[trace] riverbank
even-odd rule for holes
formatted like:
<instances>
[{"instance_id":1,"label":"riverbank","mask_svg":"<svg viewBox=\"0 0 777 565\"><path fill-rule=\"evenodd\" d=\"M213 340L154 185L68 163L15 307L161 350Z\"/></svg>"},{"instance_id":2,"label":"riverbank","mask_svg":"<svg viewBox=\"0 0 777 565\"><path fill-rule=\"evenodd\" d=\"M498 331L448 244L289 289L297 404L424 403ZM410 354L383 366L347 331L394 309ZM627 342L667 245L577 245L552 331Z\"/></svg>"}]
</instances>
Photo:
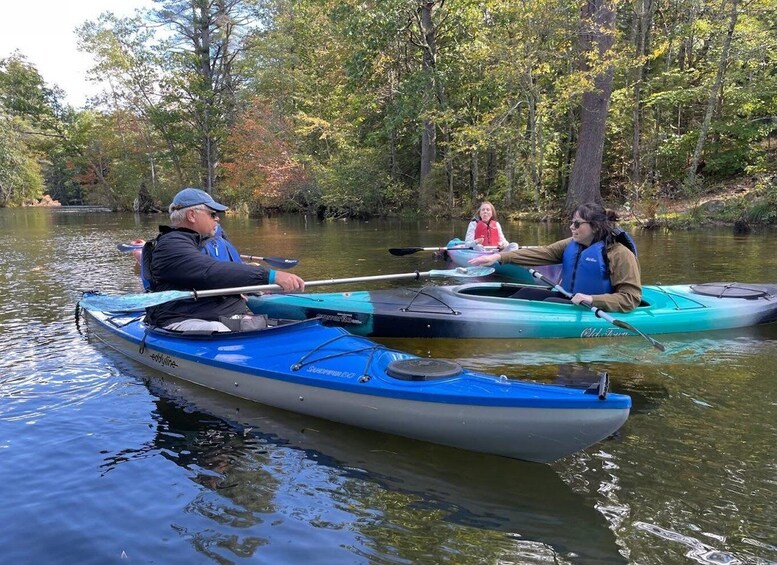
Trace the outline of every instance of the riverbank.
<instances>
[{"instance_id":1,"label":"riverbank","mask_svg":"<svg viewBox=\"0 0 777 565\"><path fill-rule=\"evenodd\" d=\"M674 229L691 229L695 227L714 226L731 226L735 231L746 232L757 226L777 225L777 174L764 174L738 178L714 184L695 194L681 194L652 199L647 199L632 207L627 205L620 210L620 215L625 223L632 223L647 229L667 228Z\"/></svg>"},{"instance_id":2,"label":"riverbank","mask_svg":"<svg viewBox=\"0 0 777 565\"><path fill-rule=\"evenodd\" d=\"M745 233L757 227L777 225L777 174L770 173L737 178L713 184L695 194L684 194L679 190L653 195L642 195L637 202L627 202L614 206L619 216L621 224L646 229L691 229L701 227L730 226L737 232ZM544 221L554 221L562 215L560 209L552 210L508 213L508 217L515 220Z\"/></svg>"}]
</instances>

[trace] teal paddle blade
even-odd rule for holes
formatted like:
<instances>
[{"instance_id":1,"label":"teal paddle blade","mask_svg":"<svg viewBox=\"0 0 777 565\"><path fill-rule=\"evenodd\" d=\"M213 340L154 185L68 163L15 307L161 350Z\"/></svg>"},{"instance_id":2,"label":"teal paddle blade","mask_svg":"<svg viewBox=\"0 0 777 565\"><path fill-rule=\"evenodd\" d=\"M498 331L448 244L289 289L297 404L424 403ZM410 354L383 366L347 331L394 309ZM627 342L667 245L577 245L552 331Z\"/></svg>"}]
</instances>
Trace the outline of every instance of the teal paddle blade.
<instances>
[{"instance_id":1,"label":"teal paddle blade","mask_svg":"<svg viewBox=\"0 0 777 565\"><path fill-rule=\"evenodd\" d=\"M138 311L150 307L176 300L194 298L194 293L190 291L178 291L172 290L166 291L138 294L122 295L118 296L114 295L105 295L97 293L85 293L79 303L81 307L89 310L109 312L125 312Z\"/></svg>"}]
</instances>

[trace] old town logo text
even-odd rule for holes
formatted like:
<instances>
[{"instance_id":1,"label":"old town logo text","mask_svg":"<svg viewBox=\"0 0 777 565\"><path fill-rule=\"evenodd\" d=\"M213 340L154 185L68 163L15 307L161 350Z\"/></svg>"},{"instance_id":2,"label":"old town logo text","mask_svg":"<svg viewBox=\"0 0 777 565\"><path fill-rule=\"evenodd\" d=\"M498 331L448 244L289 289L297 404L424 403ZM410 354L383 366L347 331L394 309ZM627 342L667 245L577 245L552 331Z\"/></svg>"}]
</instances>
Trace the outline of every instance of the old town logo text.
<instances>
[{"instance_id":1,"label":"old town logo text","mask_svg":"<svg viewBox=\"0 0 777 565\"><path fill-rule=\"evenodd\" d=\"M586 328L581 332L580 337L584 338L597 337L614 337L618 336L631 335L630 332L621 329L615 328Z\"/></svg>"}]
</instances>

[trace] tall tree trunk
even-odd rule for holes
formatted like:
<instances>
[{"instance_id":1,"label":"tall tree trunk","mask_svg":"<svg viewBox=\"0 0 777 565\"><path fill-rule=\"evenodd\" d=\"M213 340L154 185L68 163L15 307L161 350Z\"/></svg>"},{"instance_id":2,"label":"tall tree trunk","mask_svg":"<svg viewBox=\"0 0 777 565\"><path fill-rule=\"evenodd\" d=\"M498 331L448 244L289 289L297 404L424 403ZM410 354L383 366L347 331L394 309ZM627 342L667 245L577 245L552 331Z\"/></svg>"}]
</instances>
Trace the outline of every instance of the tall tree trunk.
<instances>
[{"instance_id":1,"label":"tall tree trunk","mask_svg":"<svg viewBox=\"0 0 777 565\"><path fill-rule=\"evenodd\" d=\"M693 48L696 41L695 33L697 16L699 8L696 2L691 2L686 13L685 25L683 27L686 33L682 42L678 56L678 67L681 73L692 67L694 59L694 53ZM686 115L683 111L684 105L679 103L676 108L676 135L682 135L685 131L685 125Z\"/></svg>"},{"instance_id":2,"label":"tall tree trunk","mask_svg":"<svg viewBox=\"0 0 777 565\"><path fill-rule=\"evenodd\" d=\"M424 108L428 110L436 105L437 96L436 73L436 37L437 31L433 19L433 11L440 0L419 0L419 19L422 53L422 69L426 77L426 84L424 94ZM427 181L436 158L436 124L426 117L423 121L421 147L419 205L422 210L427 210L432 203L433 189Z\"/></svg>"},{"instance_id":3,"label":"tall tree trunk","mask_svg":"<svg viewBox=\"0 0 777 565\"><path fill-rule=\"evenodd\" d=\"M566 130L563 142L563 152L559 157L560 162L557 168L558 174L558 186L559 194L564 194L568 191L569 183L569 178L571 174L571 169L574 159L574 147L576 143L576 132L575 128L576 118L574 110L570 105L567 112Z\"/></svg>"},{"instance_id":4,"label":"tall tree trunk","mask_svg":"<svg viewBox=\"0 0 777 565\"><path fill-rule=\"evenodd\" d=\"M452 212L455 203L453 153L451 149L451 139L450 128L446 126L444 135L445 147L445 164L447 184L447 193L448 207Z\"/></svg>"},{"instance_id":5,"label":"tall tree trunk","mask_svg":"<svg viewBox=\"0 0 777 565\"><path fill-rule=\"evenodd\" d=\"M423 119L423 126L421 144L421 153L420 172L421 188L422 194L420 200L425 203L429 203L432 194L426 194L426 190L432 190L426 184L427 177L432 170L433 164L436 158L436 126L430 119Z\"/></svg>"},{"instance_id":6,"label":"tall tree trunk","mask_svg":"<svg viewBox=\"0 0 777 565\"><path fill-rule=\"evenodd\" d=\"M479 157L477 148L473 148L470 154L470 193L473 202L478 200L478 182L479 170L478 157Z\"/></svg>"},{"instance_id":7,"label":"tall tree trunk","mask_svg":"<svg viewBox=\"0 0 777 565\"><path fill-rule=\"evenodd\" d=\"M717 103L717 99L722 87L728 61L732 40L738 17L738 6L739 0L732 0L731 11L729 17L729 23L725 38L715 81L711 88L704 118L691 162L688 168L685 181L686 189L693 190L697 182L697 172L711 122Z\"/></svg>"},{"instance_id":8,"label":"tall tree trunk","mask_svg":"<svg viewBox=\"0 0 777 565\"><path fill-rule=\"evenodd\" d=\"M389 127L389 145L390 149L389 160L389 170L391 181L398 181L400 174L400 168L398 154L398 137L396 125L392 124ZM388 91L388 97L387 106L393 105L395 101L395 97L397 90L397 73L395 68L390 68L387 73Z\"/></svg>"},{"instance_id":9,"label":"tall tree trunk","mask_svg":"<svg viewBox=\"0 0 777 565\"><path fill-rule=\"evenodd\" d=\"M495 184L498 158L496 147L493 143L490 143L486 153L486 171L485 178L486 192L489 196L491 194Z\"/></svg>"},{"instance_id":10,"label":"tall tree trunk","mask_svg":"<svg viewBox=\"0 0 777 565\"><path fill-rule=\"evenodd\" d=\"M515 142L513 139L509 139L506 143L505 172L505 177L506 181L504 202L507 206L511 208L513 201L514 182L515 172Z\"/></svg>"},{"instance_id":11,"label":"tall tree trunk","mask_svg":"<svg viewBox=\"0 0 777 565\"><path fill-rule=\"evenodd\" d=\"M193 12L192 24L192 36L195 56L198 63L199 95L197 103L200 107L200 131L201 135L200 150L200 165L202 173L201 183L204 190L211 194L213 190L212 158L213 152L212 126L211 113L213 82L213 69L211 63L211 40L210 33L211 17L207 3L198 3Z\"/></svg>"},{"instance_id":12,"label":"tall tree trunk","mask_svg":"<svg viewBox=\"0 0 777 565\"><path fill-rule=\"evenodd\" d=\"M535 181L536 191L538 195L541 195L543 188L545 143L544 142L542 116L538 118L535 117L535 128L534 143L536 143L533 160L537 160L534 168L534 172L536 176ZM542 210L542 201L539 202L538 210Z\"/></svg>"},{"instance_id":13,"label":"tall tree trunk","mask_svg":"<svg viewBox=\"0 0 777 565\"><path fill-rule=\"evenodd\" d=\"M566 210L570 211L580 204L602 201L600 187L602 160L606 129L607 116L612 89L613 67L608 63L605 70L595 76L593 89L586 92L582 95L580 133L565 206ZM613 42L613 27L615 14L609 0L588 0L582 14L583 28L582 32L583 54L594 48L598 54L597 61L607 61Z\"/></svg>"},{"instance_id":14,"label":"tall tree trunk","mask_svg":"<svg viewBox=\"0 0 777 565\"><path fill-rule=\"evenodd\" d=\"M400 171L397 152L397 136L396 131L393 127L390 131L389 138L390 155L389 156L390 163L389 164L390 177L392 181L397 181L399 177Z\"/></svg>"},{"instance_id":15,"label":"tall tree trunk","mask_svg":"<svg viewBox=\"0 0 777 565\"><path fill-rule=\"evenodd\" d=\"M174 62L181 71L181 79L175 82L178 97L185 96L188 102L176 109L196 132L198 141L199 173L203 189L211 193L217 182L219 161L221 157L221 144L230 124L234 122L235 108L235 94L238 87L239 77L233 73L233 64L243 48L236 30L250 22L250 14L247 6L234 0L164 0L152 11L154 20L171 29L169 49L178 55Z\"/></svg>"},{"instance_id":16,"label":"tall tree trunk","mask_svg":"<svg viewBox=\"0 0 777 565\"><path fill-rule=\"evenodd\" d=\"M641 136L642 132L642 104L641 93L643 81L649 67L645 59L648 47L649 33L651 25L653 4L652 0L636 0L633 29L633 39L636 55L640 65L636 66L633 93L634 98L633 105L632 167L631 180L634 187L636 200L640 198L640 186L642 182Z\"/></svg>"},{"instance_id":17,"label":"tall tree trunk","mask_svg":"<svg viewBox=\"0 0 777 565\"><path fill-rule=\"evenodd\" d=\"M538 143L537 134L538 130L537 103L533 91L530 91L528 106L527 129L527 134L529 145L530 158L528 160L530 182L535 201L535 205L538 210L541 208L542 196L542 192L541 179L539 169L540 163L538 157Z\"/></svg>"}]
</instances>

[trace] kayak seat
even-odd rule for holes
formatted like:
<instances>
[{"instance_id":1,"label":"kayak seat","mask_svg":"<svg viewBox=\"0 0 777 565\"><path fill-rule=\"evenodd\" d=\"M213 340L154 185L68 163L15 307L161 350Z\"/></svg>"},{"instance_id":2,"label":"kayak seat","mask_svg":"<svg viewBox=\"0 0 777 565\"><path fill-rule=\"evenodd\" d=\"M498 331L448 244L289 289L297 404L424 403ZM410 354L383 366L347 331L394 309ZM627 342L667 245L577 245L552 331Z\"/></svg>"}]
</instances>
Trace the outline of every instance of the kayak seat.
<instances>
[{"instance_id":1,"label":"kayak seat","mask_svg":"<svg viewBox=\"0 0 777 565\"><path fill-rule=\"evenodd\" d=\"M230 317L220 317L219 321L228 327L233 332L242 332L266 329L268 326L268 316L261 314L257 314L253 315L241 315Z\"/></svg>"},{"instance_id":2,"label":"kayak seat","mask_svg":"<svg viewBox=\"0 0 777 565\"><path fill-rule=\"evenodd\" d=\"M547 297L549 298L545 298L541 301L553 303L570 304L571 300L567 298L563 297Z\"/></svg>"},{"instance_id":3,"label":"kayak seat","mask_svg":"<svg viewBox=\"0 0 777 565\"><path fill-rule=\"evenodd\" d=\"M148 331L155 334L192 338L226 338L233 336L259 333L288 325L305 323L310 321L308 320L278 319L265 317L265 324L248 324L253 327L238 329L227 332L220 332L197 330L173 330L160 327L149 327Z\"/></svg>"},{"instance_id":4,"label":"kayak seat","mask_svg":"<svg viewBox=\"0 0 777 565\"><path fill-rule=\"evenodd\" d=\"M550 289L531 287L525 287L512 294L509 298L514 298L526 300L544 301L548 302L569 303L569 299L565 298L558 293Z\"/></svg>"}]
</instances>

